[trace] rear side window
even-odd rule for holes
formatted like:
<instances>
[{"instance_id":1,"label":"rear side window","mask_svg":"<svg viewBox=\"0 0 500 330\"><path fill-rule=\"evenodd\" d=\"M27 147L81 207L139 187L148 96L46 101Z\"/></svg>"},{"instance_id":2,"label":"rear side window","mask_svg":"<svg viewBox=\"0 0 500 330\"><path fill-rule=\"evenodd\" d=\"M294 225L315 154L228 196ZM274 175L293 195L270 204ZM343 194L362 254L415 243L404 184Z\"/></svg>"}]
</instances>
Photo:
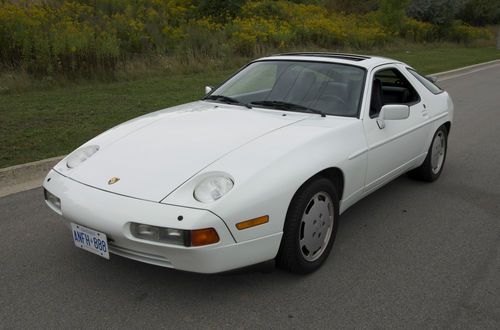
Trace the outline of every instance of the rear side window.
<instances>
[{"instance_id":1,"label":"rear side window","mask_svg":"<svg viewBox=\"0 0 500 330\"><path fill-rule=\"evenodd\" d=\"M434 94L438 94L442 92L443 90L439 87L433 83L428 79L416 72L415 70L411 69L408 68L407 70L425 87L431 92Z\"/></svg>"}]
</instances>

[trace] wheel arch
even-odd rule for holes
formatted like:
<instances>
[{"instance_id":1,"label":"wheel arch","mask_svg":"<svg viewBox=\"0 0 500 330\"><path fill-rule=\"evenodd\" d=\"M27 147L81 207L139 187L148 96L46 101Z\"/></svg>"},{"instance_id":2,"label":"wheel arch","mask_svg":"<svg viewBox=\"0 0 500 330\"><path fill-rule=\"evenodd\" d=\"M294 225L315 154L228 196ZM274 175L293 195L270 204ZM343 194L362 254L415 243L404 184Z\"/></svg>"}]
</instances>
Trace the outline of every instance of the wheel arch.
<instances>
[{"instance_id":1,"label":"wheel arch","mask_svg":"<svg viewBox=\"0 0 500 330\"><path fill-rule=\"evenodd\" d=\"M446 128L447 129L447 133L449 134L451 129L451 121L448 121L443 124Z\"/></svg>"},{"instance_id":2,"label":"wheel arch","mask_svg":"<svg viewBox=\"0 0 500 330\"><path fill-rule=\"evenodd\" d=\"M446 128L447 132L448 136L449 135L451 128L451 122L450 120L446 120L448 121L440 122L436 123L434 127L433 125L433 130L431 134L429 134L429 135L424 146L423 152L427 152L430 147L434 137L434 135L438 130L440 128L444 126Z\"/></svg>"},{"instance_id":3,"label":"wheel arch","mask_svg":"<svg viewBox=\"0 0 500 330\"><path fill-rule=\"evenodd\" d=\"M328 256L335 237L338 225L338 222L334 219L332 233L328 245L325 249L326 253L319 257L319 263L310 267L294 259L293 252L290 252L290 247L293 246L290 239L295 240L296 235L290 234L290 229L292 234L296 230L301 230L296 226L286 227L290 214L292 214L292 220L296 214L296 209L294 212L292 205L302 188L318 179L327 179L333 184L338 195L339 200L336 202L340 202L344 187L344 173L339 167L329 167L318 172L303 182L296 190L288 207L287 216L284 223L283 234L276 258L278 266L289 270L290 271L304 274L312 272L320 266ZM338 203L335 208L337 216L339 215ZM291 225L293 225L297 221L292 221Z\"/></svg>"},{"instance_id":4,"label":"wheel arch","mask_svg":"<svg viewBox=\"0 0 500 330\"><path fill-rule=\"evenodd\" d=\"M320 171L309 178L301 184L294 194L294 197L300 189L305 185L315 179L320 177L327 178L335 187L338 194L339 201L341 201L343 196L344 188L344 183L345 177L343 171L338 167L330 167Z\"/></svg>"}]
</instances>

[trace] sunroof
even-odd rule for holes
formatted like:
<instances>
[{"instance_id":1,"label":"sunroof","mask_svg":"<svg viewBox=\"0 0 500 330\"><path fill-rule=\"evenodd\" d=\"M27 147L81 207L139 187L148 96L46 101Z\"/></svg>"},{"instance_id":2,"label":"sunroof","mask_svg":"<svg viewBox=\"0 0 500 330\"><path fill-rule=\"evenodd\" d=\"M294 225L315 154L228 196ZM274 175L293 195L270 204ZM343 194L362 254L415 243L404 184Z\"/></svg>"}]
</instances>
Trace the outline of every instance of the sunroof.
<instances>
[{"instance_id":1,"label":"sunroof","mask_svg":"<svg viewBox=\"0 0 500 330\"><path fill-rule=\"evenodd\" d=\"M317 52L294 52L290 53L285 53L274 55L277 56L306 56L325 57L341 59L355 61L362 61L368 59L370 59L370 57L361 55L351 54L339 53Z\"/></svg>"}]
</instances>

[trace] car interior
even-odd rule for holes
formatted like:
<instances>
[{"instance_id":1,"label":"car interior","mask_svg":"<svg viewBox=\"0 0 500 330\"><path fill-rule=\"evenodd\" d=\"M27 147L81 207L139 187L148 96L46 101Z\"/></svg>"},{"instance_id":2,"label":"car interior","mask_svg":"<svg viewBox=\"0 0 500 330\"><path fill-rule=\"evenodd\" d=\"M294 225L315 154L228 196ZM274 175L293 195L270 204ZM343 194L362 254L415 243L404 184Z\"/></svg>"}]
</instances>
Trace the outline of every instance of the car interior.
<instances>
[{"instance_id":1,"label":"car interior","mask_svg":"<svg viewBox=\"0 0 500 330\"><path fill-rule=\"evenodd\" d=\"M371 118L377 117L382 107L383 106L389 104L401 104L410 105L420 102L420 97L414 88L402 74L394 68L380 70L375 74L372 86L370 109L369 113Z\"/></svg>"},{"instance_id":2,"label":"car interior","mask_svg":"<svg viewBox=\"0 0 500 330\"><path fill-rule=\"evenodd\" d=\"M284 71L282 75L277 79L275 84L266 99L280 99L289 102L299 104L331 114L352 116L357 115L361 84L354 81L349 81L348 75L339 70L334 70L318 72L305 68L299 67Z\"/></svg>"},{"instance_id":3,"label":"car interior","mask_svg":"<svg viewBox=\"0 0 500 330\"><path fill-rule=\"evenodd\" d=\"M337 66L329 70L325 70L324 64L318 64L317 69L313 63L308 63L307 67L303 65L294 63L290 65L282 66L273 73L273 78L266 82L261 81L261 85L266 85L266 89L246 94L237 94L238 99L243 102L250 102L257 99L264 100L277 100L297 104L314 109L323 111L327 114L331 114L343 116L357 116L363 78L363 71L358 68Z\"/></svg>"}]
</instances>

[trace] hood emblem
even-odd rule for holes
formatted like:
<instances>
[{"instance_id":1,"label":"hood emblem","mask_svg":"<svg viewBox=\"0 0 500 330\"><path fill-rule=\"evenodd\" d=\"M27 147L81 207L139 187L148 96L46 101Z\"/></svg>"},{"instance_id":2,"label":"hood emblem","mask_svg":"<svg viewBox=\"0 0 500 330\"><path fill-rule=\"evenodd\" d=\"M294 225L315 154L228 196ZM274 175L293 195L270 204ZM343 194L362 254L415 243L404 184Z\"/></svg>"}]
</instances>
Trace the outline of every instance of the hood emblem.
<instances>
[{"instance_id":1,"label":"hood emblem","mask_svg":"<svg viewBox=\"0 0 500 330\"><path fill-rule=\"evenodd\" d=\"M109 181L108 179L108 184L111 185L116 183L121 179L117 177L112 177Z\"/></svg>"}]
</instances>

